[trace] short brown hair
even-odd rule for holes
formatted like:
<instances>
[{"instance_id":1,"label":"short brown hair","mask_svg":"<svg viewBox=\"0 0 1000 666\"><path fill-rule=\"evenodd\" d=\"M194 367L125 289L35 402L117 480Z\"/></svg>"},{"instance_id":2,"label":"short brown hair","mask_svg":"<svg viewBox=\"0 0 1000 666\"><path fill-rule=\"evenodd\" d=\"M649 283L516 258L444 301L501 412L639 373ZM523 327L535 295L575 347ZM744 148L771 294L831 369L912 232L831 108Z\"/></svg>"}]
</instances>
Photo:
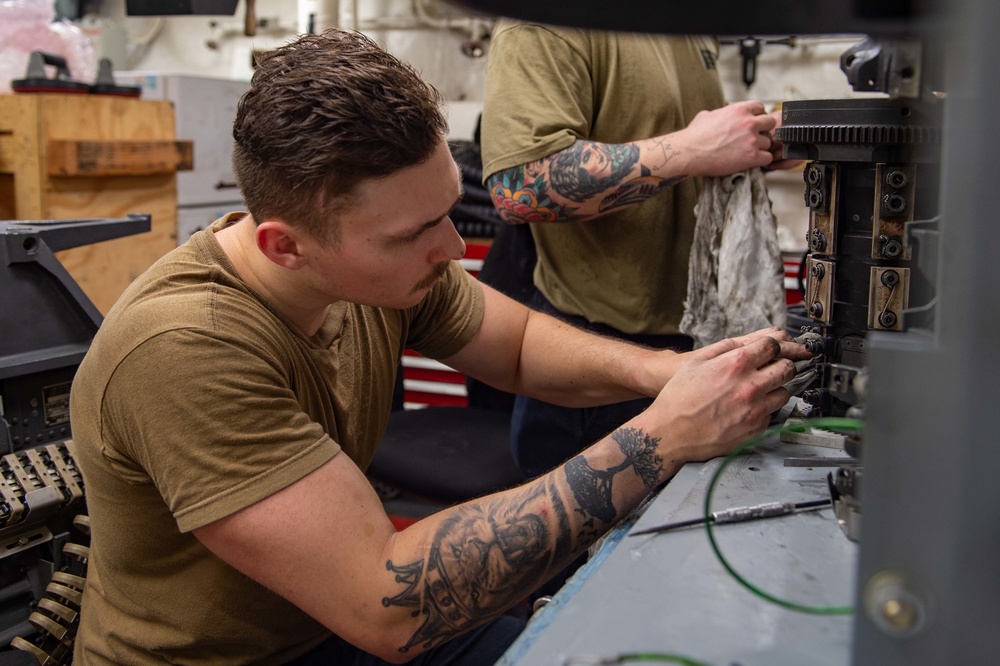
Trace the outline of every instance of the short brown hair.
<instances>
[{"instance_id":1,"label":"short brown hair","mask_svg":"<svg viewBox=\"0 0 1000 666\"><path fill-rule=\"evenodd\" d=\"M329 29L318 35L305 35L277 49L258 55L250 87L239 102L233 132L235 143L233 157L234 172L246 205L254 220L277 219L304 229L315 238L336 243L338 238L335 215L362 180L387 176L399 170L425 162L448 132L440 93L418 75L415 70L378 47L371 39L357 32Z\"/></svg>"}]
</instances>

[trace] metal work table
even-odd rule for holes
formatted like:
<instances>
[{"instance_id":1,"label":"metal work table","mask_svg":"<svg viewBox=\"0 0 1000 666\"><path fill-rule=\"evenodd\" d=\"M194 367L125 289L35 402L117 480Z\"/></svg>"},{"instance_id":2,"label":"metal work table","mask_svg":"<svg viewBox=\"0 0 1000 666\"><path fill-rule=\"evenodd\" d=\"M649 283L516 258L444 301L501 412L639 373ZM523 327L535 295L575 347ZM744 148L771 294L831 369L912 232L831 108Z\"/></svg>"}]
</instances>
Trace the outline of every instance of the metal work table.
<instances>
[{"instance_id":1,"label":"metal work table","mask_svg":"<svg viewBox=\"0 0 1000 666\"><path fill-rule=\"evenodd\" d=\"M510 647L498 664L525 666L560 666L575 656L610 657L630 653L668 653L713 666L848 666L853 616L808 614L789 610L754 595L732 578L713 554L704 527L698 526L660 534L628 536L631 531L702 516L706 488L722 459L700 464L689 464L642 509L640 516L628 518L607 535L604 544L547 605L534 614L522 636ZM846 606L852 604L858 548L843 534L830 507L792 515L714 527L715 540L731 566L752 584L778 598L809 606ZM827 448L779 442L775 439L758 444L752 452L734 459L722 475L713 494L712 510L777 501L800 502L828 497L826 478L832 467L784 467L785 457L843 455Z\"/></svg>"}]
</instances>

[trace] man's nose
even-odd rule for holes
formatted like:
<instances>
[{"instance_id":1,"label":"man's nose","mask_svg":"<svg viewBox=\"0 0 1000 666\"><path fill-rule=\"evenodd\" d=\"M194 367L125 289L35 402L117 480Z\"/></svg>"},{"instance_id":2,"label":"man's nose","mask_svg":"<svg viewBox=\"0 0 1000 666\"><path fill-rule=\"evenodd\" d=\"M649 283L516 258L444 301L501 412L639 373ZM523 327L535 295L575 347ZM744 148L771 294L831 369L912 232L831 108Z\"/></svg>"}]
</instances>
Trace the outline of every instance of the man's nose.
<instances>
[{"instance_id":1,"label":"man's nose","mask_svg":"<svg viewBox=\"0 0 1000 666\"><path fill-rule=\"evenodd\" d=\"M450 218L448 218L438 227L441 231L441 237L436 245L430 260L431 263L439 263L445 261L461 259L464 255L466 250L466 244L464 240L458 232Z\"/></svg>"}]
</instances>

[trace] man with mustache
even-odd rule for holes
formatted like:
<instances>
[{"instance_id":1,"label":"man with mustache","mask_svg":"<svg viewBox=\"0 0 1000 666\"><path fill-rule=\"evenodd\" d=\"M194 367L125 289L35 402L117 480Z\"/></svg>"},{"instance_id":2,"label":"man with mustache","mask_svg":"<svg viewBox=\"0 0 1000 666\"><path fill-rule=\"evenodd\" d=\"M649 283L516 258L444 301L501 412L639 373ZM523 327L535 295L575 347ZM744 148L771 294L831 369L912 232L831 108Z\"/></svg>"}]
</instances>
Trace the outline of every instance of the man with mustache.
<instances>
[{"instance_id":1,"label":"man with mustache","mask_svg":"<svg viewBox=\"0 0 1000 666\"><path fill-rule=\"evenodd\" d=\"M521 629L521 622L502 613L586 548L686 462L722 455L762 428L788 397L783 387L805 350L779 331L766 331L689 354L655 351L595 337L531 311L472 279L456 262L466 250L448 215L463 195L460 174L448 148L440 96L413 71L358 33L330 29L262 54L234 122L234 168L249 212L228 214L156 263L133 283L108 315L76 377L71 400L74 440L87 491L92 543L75 664L189 664L494 663ZM649 395L654 406L574 458L571 475L562 468L520 487L454 506L397 532L364 474L387 424L397 363L406 346L502 389L582 407Z\"/></svg>"}]
</instances>

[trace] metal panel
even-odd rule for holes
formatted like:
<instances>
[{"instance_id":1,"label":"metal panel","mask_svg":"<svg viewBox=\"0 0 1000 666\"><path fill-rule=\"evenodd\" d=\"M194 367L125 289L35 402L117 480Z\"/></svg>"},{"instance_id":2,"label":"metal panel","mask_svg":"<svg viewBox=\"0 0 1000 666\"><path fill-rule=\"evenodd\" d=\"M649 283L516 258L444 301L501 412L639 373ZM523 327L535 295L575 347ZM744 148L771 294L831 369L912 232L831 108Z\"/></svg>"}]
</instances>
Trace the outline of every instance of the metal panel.
<instances>
[{"instance_id":1,"label":"metal panel","mask_svg":"<svg viewBox=\"0 0 1000 666\"><path fill-rule=\"evenodd\" d=\"M870 350L870 399L866 437L864 516L859 567L859 598L870 610L856 616L853 663L857 666L909 666L995 663L1000 650L1000 496L1000 460L997 376L1000 369L1000 301L994 294L990 275L1000 256L1000 233L993 193L1000 178L1000 132L996 131L995 110L1000 102L1000 81L995 72L1000 52L994 32L1000 20L1000 4L987 0L950 2L951 18L940 24L947 47L946 75L948 102L945 116L942 188L941 259L936 330L932 333L872 334ZM897 574L895 582L877 578L883 571Z\"/></svg>"}]
</instances>

